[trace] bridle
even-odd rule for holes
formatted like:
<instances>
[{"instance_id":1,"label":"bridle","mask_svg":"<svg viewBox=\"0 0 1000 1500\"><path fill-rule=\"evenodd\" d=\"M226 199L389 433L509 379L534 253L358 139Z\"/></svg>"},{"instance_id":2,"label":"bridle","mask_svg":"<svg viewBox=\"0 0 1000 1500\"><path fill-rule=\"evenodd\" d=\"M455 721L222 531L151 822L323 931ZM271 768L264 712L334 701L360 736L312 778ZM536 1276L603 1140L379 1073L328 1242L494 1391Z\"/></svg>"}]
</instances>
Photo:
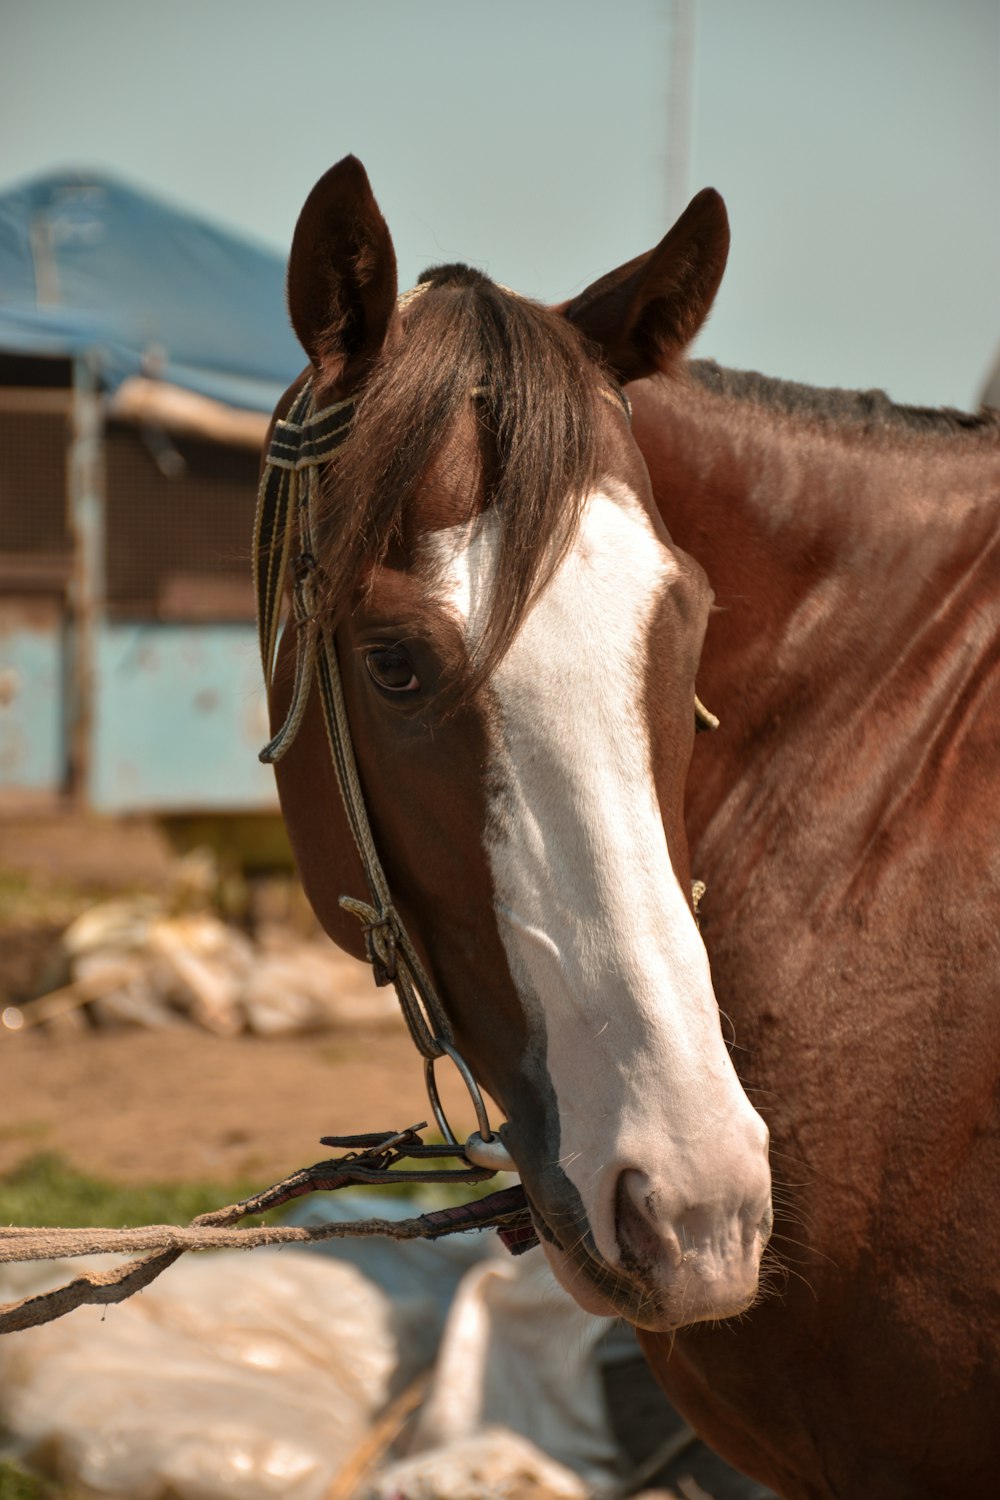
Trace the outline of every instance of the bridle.
<instances>
[{"instance_id":1,"label":"bridle","mask_svg":"<svg viewBox=\"0 0 1000 1500\"><path fill-rule=\"evenodd\" d=\"M266 687L272 688L286 578L292 577L292 613L296 628L295 669L291 700L284 722L258 758L266 764L278 762L293 744L302 723L314 679L318 683L324 726L343 806L366 878L369 900L341 895L339 905L361 921L367 957L377 985L393 984L414 1045L423 1057L428 1098L440 1130L448 1143L459 1145L442 1106L434 1071L436 1060L446 1055L454 1062L470 1094L479 1126L462 1148L472 1163L493 1170L516 1170L514 1162L491 1127L486 1106L470 1068L455 1048L449 1019L396 908L376 846L358 774L333 634L322 626L316 593L315 516L319 470L347 437L357 404L353 397L315 411L311 378L305 381L286 417L275 423L262 474L254 532L253 564L256 588L259 643ZM299 549L293 558L291 548L296 537Z\"/></svg>"},{"instance_id":2,"label":"bridle","mask_svg":"<svg viewBox=\"0 0 1000 1500\"><path fill-rule=\"evenodd\" d=\"M333 632L323 628L317 595L316 512L320 470L348 436L358 401L351 397L315 411L312 378L304 382L286 416L275 423L261 479L255 523L253 553L259 642L266 688L272 689L286 579L292 578L292 615L296 630L294 683L286 719L258 758L271 765L284 757L301 727L314 679L318 682L325 731L342 802L365 875L369 900L343 895L338 904L361 921L366 953L377 985L393 984L414 1045L424 1058L425 1083L433 1115L447 1143L459 1146L441 1103L434 1072L436 1060L447 1055L459 1070L474 1106L478 1126L461 1148L469 1161L490 1171L518 1169L491 1125L485 1103L470 1068L455 1047L449 1019L396 908L374 840L357 769ZM609 384L601 393L631 418L631 406L623 391ZM715 728L718 722L695 698L697 726ZM401 308L424 289L422 285L400 298ZM294 538L299 548L292 557Z\"/></svg>"}]
</instances>

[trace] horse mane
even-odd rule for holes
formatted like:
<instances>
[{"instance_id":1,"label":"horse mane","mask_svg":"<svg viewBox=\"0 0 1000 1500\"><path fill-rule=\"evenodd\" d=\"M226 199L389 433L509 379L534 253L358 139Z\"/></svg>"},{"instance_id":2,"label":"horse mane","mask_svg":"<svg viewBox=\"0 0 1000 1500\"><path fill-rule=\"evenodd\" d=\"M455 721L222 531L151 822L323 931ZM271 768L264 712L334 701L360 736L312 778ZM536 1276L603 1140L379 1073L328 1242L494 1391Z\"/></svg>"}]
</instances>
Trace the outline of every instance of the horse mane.
<instances>
[{"instance_id":1,"label":"horse mane","mask_svg":"<svg viewBox=\"0 0 1000 1500\"><path fill-rule=\"evenodd\" d=\"M686 371L698 384L718 395L752 403L774 410L842 426L853 426L870 433L921 432L945 437L972 432L1000 433L1000 410L984 408L974 415L949 408L930 408L893 403L883 390L854 391L835 388L821 388L765 376L755 372L728 369L711 360L691 360L686 363Z\"/></svg>"},{"instance_id":2,"label":"horse mane","mask_svg":"<svg viewBox=\"0 0 1000 1500\"><path fill-rule=\"evenodd\" d=\"M553 571L575 531L582 501L601 478L598 410L607 378L586 351L580 334L560 316L495 284L484 274L461 264L428 269L420 279L426 289L408 303L406 333L380 360L358 401L350 433L329 464L320 516L321 559L326 578L323 611L334 625L348 608L367 567L384 559L391 546L403 538L406 512L437 452L471 402L478 420L484 507L489 506L498 518L499 554L490 617L471 668L475 682L482 682L506 650L529 605Z\"/></svg>"}]
</instances>

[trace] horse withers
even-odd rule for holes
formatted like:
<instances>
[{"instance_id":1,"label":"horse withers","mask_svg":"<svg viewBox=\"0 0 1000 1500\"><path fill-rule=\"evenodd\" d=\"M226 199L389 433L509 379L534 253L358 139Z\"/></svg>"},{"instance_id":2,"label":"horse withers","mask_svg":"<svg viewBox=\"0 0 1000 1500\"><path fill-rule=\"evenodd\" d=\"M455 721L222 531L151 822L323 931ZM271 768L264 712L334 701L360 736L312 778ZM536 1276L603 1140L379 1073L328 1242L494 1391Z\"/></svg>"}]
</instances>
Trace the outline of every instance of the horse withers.
<instances>
[{"instance_id":1,"label":"horse withers","mask_svg":"<svg viewBox=\"0 0 1000 1500\"><path fill-rule=\"evenodd\" d=\"M711 598L703 571L668 538L615 381L587 347L588 328L508 292L464 265L429 271L418 292L399 300L392 242L359 162L346 158L310 194L295 232L287 282L292 320L309 358L314 410L354 398L349 432L326 467L313 538L323 627L332 633L365 803L394 900L443 1000L452 1041L507 1117L501 1135L516 1164L554 1272L585 1307L662 1331L743 1311L753 1300L771 1220L766 1126L746 1099L729 1056L693 911L682 798L694 731L695 675ZM338 903L343 894L365 896L364 876L336 790L317 694L277 772L282 805L306 891L327 931L361 957L361 929ZM681 350L708 309L722 266L699 253L716 239L720 209L709 194L678 225L664 267L652 354L627 374L651 370L654 341ZM287 631L273 696L277 723L288 709L296 641ZM278 411L292 409L301 380Z\"/></svg>"}]
</instances>

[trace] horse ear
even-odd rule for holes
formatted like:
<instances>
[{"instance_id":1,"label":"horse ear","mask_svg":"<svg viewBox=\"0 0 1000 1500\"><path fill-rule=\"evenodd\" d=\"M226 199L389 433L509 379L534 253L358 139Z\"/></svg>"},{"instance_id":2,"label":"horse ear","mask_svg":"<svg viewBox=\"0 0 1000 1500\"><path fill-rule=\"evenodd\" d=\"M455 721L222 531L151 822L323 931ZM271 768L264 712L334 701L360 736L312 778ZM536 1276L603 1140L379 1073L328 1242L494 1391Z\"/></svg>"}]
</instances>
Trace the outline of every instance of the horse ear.
<instances>
[{"instance_id":1,"label":"horse ear","mask_svg":"<svg viewBox=\"0 0 1000 1500\"><path fill-rule=\"evenodd\" d=\"M363 165L353 156L347 156L330 169L313 188L300 214L294 234L288 270L288 304L294 330L324 383L350 389L361 381L386 342L398 330L396 261L391 236L376 203Z\"/></svg>"},{"instance_id":2,"label":"horse ear","mask_svg":"<svg viewBox=\"0 0 1000 1500\"><path fill-rule=\"evenodd\" d=\"M668 368L691 342L708 315L725 268L729 246L729 224L724 202L715 189L705 188L694 199L657 247L596 281L580 295L561 308L564 315L601 348L613 371L625 382Z\"/></svg>"}]
</instances>

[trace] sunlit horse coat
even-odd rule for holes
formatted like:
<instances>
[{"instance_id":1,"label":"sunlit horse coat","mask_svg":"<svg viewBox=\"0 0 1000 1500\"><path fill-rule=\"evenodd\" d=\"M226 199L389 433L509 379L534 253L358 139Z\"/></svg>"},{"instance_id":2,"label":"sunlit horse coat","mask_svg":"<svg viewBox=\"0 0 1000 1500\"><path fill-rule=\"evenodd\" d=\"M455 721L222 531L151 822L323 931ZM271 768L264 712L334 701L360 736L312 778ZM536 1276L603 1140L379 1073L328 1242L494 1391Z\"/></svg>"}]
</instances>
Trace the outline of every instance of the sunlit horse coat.
<instances>
[{"instance_id":1,"label":"sunlit horse coat","mask_svg":"<svg viewBox=\"0 0 1000 1500\"><path fill-rule=\"evenodd\" d=\"M442 268L421 297L399 312L392 245L360 166L349 157L316 185L297 227L289 274L289 305L321 400L358 396L353 436L327 474L321 567L366 798L396 902L443 997L453 1038L509 1119L504 1129L553 1268L585 1306L630 1317L663 1384L718 1450L789 1497L986 1495L997 1470L996 804L991 785L996 741L998 424L905 414L881 401L829 397L685 366L682 353L705 317L724 269L729 237L721 199L701 193L661 245L554 312L524 302L463 268ZM307 891L334 939L358 953L361 935L337 902L363 879L334 788L316 702L278 773L282 803ZM698 655L701 693L724 717L723 731L693 762L688 813L697 873L708 881L703 927L732 1050L727 1049L693 912L683 806ZM763 1298L736 1322L716 1323L752 1303L771 1222L764 1118L771 1128L777 1216ZM276 724L288 707L291 632L273 698ZM605 391L623 380L635 410L634 432Z\"/></svg>"}]
</instances>

